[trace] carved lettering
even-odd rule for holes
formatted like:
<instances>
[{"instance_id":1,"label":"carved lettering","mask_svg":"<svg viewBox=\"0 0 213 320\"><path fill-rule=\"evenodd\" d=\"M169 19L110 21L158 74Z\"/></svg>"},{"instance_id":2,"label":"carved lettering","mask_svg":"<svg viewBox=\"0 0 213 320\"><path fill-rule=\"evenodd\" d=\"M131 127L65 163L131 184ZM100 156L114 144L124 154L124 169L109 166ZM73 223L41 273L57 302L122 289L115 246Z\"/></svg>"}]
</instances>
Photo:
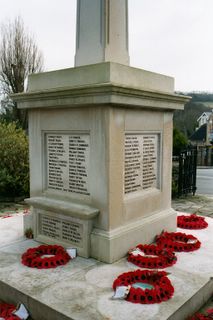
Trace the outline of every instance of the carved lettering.
<instances>
[{"instance_id":1,"label":"carved lettering","mask_svg":"<svg viewBox=\"0 0 213 320\"><path fill-rule=\"evenodd\" d=\"M125 194L150 188L157 188L158 184L158 154L159 136L156 134L127 134L125 137L125 169L124 188Z\"/></svg>"},{"instance_id":2,"label":"carved lettering","mask_svg":"<svg viewBox=\"0 0 213 320\"><path fill-rule=\"evenodd\" d=\"M57 190L67 192L89 195L88 177L89 165L89 135L84 134L78 135L60 134L47 134L47 170L48 180L47 185L49 189Z\"/></svg>"},{"instance_id":3,"label":"carved lettering","mask_svg":"<svg viewBox=\"0 0 213 320\"><path fill-rule=\"evenodd\" d=\"M83 225L75 222L51 217L51 216L41 214L40 217L40 232L41 234L50 238L61 240L61 241L71 243L76 246L81 247L83 246Z\"/></svg>"}]
</instances>

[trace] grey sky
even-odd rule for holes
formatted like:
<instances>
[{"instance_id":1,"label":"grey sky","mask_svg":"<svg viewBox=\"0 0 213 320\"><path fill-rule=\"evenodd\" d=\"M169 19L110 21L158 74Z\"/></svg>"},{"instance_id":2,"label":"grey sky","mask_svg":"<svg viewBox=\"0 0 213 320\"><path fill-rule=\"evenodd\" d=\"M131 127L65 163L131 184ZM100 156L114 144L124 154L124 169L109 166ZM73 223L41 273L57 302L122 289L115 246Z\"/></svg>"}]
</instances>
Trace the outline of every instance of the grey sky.
<instances>
[{"instance_id":1,"label":"grey sky","mask_svg":"<svg viewBox=\"0 0 213 320\"><path fill-rule=\"evenodd\" d=\"M175 89L185 91L196 90L213 91L213 43L212 39L213 27L213 21L212 17L213 7L213 0L129 0L129 28L130 50L130 64L132 66L168 75L175 77ZM76 0L0 0L0 23L4 22L7 18L11 19L18 15L22 16L26 27L34 34L38 45L44 54L46 70L51 70L63 68L72 67L74 63L75 45L75 30Z\"/></svg>"}]
</instances>

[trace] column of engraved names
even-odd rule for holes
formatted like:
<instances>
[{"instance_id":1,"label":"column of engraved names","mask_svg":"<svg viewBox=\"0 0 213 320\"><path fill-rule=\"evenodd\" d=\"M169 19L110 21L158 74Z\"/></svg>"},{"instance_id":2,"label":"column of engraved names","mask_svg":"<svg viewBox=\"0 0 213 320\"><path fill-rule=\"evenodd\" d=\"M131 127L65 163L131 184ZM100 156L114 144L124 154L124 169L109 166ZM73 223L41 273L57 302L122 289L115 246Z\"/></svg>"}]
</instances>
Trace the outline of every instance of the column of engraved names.
<instances>
[{"instance_id":1,"label":"column of engraved names","mask_svg":"<svg viewBox=\"0 0 213 320\"><path fill-rule=\"evenodd\" d=\"M144 135L143 138L143 149L142 160L143 166L142 183L143 189L146 189L152 187L157 187L157 135Z\"/></svg>"},{"instance_id":2,"label":"column of engraved names","mask_svg":"<svg viewBox=\"0 0 213 320\"><path fill-rule=\"evenodd\" d=\"M61 235L61 224L60 220L49 216L43 215L41 215L41 224L40 222L41 228L41 234L46 235L44 236L50 237L56 239L60 239Z\"/></svg>"},{"instance_id":3,"label":"column of engraved names","mask_svg":"<svg viewBox=\"0 0 213 320\"><path fill-rule=\"evenodd\" d=\"M64 135L48 134L47 136L47 140L48 162L48 188L63 191L67 191L67 185L66 183L68 171L68 162L67 141L67 137Z\"/></svg>"},{"instance_id":4,"label":"column of engraved names","mask_svg":"<svg viewBox=\"0 0 213 320\"><path fill-rule=\"evenodd\" d=\"M62 222L62 240L66 241L71 242L79 246L82 246L83 240L83 225L75 222L63 221Z\"/></svg>"},{"instance_id":5,"label":"column of engraved names","mask_svg":"<svg viewBox=\"0 0 213 320\"><path fill-rule=\"evenodd\" d=\"M69 136L69 191L74 193L78 193L82 194L89 195L88 184L88 177L89 155L89 135L71 135L73 136Z\"/></svg>"},{"instance_id":6,"label":"column of engraved names","mask_svg":"<svg viewBox=\"0 0 213 320\"><path fill-rule=\"evenodd\" d=\"M142 180L141 156L139 136L137 135L132 135L130 134L125 136L125 180L124 189L125 193L128 193L140 190L142 186L141 184Z\"/></svg>"}]
</instances>

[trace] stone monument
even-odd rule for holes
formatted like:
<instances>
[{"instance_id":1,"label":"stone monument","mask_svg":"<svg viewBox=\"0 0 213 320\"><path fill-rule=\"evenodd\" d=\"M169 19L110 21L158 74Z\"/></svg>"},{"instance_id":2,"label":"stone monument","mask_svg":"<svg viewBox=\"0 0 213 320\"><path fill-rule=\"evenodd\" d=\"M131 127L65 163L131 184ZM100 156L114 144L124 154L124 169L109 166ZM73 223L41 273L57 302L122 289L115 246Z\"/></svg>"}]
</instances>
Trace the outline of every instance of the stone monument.
<instances>
[{"instance_id":1,"label":"stone monument","mask_svg":"<svg viewBox=\"0 0 213 320\"><path fill-rule=\"evenodd\" d=\"M30 75L28 92L14 95L14 99L20 108L27 108L29 113L30 167L30 197L27 201L33 207L34 231L36 240L46 243L57 243L69 247L77 247L79 256L96 258L101 261L111 263L123 257L130 248L140 243L149 243L163 230L172 231L176 229L176 213L171 207L171 182L173 111L182 108L188 98L174 94L174 78L138 69L129 67L128 42L128 15L127 0L77 0L77 27L75 68Z\"/></svg>"}]
</instances>

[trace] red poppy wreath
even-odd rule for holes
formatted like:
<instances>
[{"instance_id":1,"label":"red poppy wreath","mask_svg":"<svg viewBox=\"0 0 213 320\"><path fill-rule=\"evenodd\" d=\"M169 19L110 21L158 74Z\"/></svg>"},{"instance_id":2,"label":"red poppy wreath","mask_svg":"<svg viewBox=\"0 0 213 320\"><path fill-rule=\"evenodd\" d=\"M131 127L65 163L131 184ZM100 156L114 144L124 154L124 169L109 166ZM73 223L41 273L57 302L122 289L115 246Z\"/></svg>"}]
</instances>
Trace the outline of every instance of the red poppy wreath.
<instances>
[{"instance_id":1,"label":"red poppy wreath","mask_svg":"<svg viewBox=\"0 0 213 320\"><path fill-rule=\"evenodd\" d=\"M35 248L31 248L26 251L22 256L22 264L29 267L34 268L42 269L55 268L62 265L65 265L71 258L69 255L62 246L54 245L42 245L40 246Z\"/></svg>"},{"instance_id":2,"label":"red poppy wreath","mask_svg":"<svg viewBox=\"0 0 213 320\"><path fill-rule=\"evenodd\" d=\"M128 260L129 261L142 268L147 268L154 269L156 268L160 269L165 268L171 266L176 263L177 259L173 251L168 249L157 246L153 244L148 245L144 244L146 245L139 244L136 248L129 251Z\"/></svg>"},{"instance_id":3,"label":"red poppy wreath","mask_svg":"<svg viewBox=\"0 0 213 320\"><path fill-rule=\"evenodd\" d=\"M190 215L182 215L177 217L177 225L179 228L188 229L203 229L208 227L208 223L206 222L204 217L198 216L196 214L192 214Z\"/></svg>"},{"instance_id":4,"label":"red poppy wreath","mask_svg":"<svg viewBox=\"0 0 213 320\"><path fill-rule=\"evenodd\" d=\"M15 315L11 314L16 310L16 307L14 305L6 303L1 302L0 305L0 317L4 318L6 320L20 320L20 318Z\"/></svg>"},{"instance_id":5,"label":"red poppy wreath","mask_svg":"<svg viewBox=\"0 0 213 320\"><path fill-rule=\"evenodd\" d=\"M172 297L174 292L174 289L170 281L167 276L168 273L162 271L156 272L158 271L142 270L135 270L137 271L132 271L119 275L117 279L113 282L113 288L115 291L118 287L125 286L129 287L129 291L126 297L127 301L135 303L148 304L161 303L162 301L166 301Z\"/></svg>"},{"instance_id":6,"label":"red poppy wreath","mask_svg":"<svg viewBox=\"0 0 213 320\"><path fill-rule=\"evenodd\" d=\"M192 235L188 235L184 233L178 232L174 232L168 233L170 232L163 232L162 234L156 237L156 240L157 244L165 248L167 248L177 252L188 252L196 250L200 248L201 244L201 243L196 237Z\"/></svg>"},{"instance_id":7,"label":"red poppy wreath","mask_svg":"<svg viewBox=\"0 0 213 320\"><path fill-rule=\"evenodd\" d=\"M186 319L191 320L212 320L213 318L213 309L208 309L205 314L201 313L196 313L192 316Z\"/></svg>"}]
</instances>

